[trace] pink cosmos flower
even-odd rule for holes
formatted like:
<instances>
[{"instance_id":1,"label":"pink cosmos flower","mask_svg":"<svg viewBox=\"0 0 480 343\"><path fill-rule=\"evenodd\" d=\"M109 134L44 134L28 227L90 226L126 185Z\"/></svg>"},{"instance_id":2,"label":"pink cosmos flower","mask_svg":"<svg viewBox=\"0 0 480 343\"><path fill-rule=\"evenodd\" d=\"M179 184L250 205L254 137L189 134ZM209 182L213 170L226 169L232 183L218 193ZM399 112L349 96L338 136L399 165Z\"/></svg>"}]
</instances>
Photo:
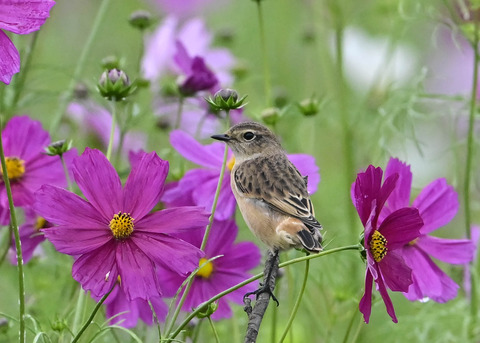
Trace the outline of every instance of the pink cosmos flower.
<instances>
[{"instance_id":1,"label":"pink cosmos flower","mask_svg":"<svg viewBox=\"0 0 480 343\"><path fill-rule=\"evenodd\" d=\"M67 183L61 161L58 156L47 156L44 149L50 144L50 138L48 132L43 129L40 122L33 120L26 116L20 116L18 117L13 117L7 124L2 133L2 138L4 145L4 151L6 159L7 170L11 185L13 198L15 206L31 206L34 200L33 193L44 184L50 184L65 187ZM8 199L4 182L2 177L0 181L0 208L2 208L1 223L5 224L8 220L9 213L8 208ZM68 168L73 158L77 154L76 150L72 149L63 155Z\"/></svg>"},{"instance_id":2,"label":"pink cosmos flower","mask_svg":"<svg viewBox=\"0 0 480 343\"><path fill-rule=\"evenodd\" d=\"M143 76L155 85L155 81L169 73L175 75L182 75L182 69L174 59L177 49L176 42L180 42L185 48L188 55L201 57L204 61L206 65L215 75L219 82L219 87L231 86L233 79L231 71L235 63L235 59L229 50L224 48L212 48L213 35L207 29L203 20L199 18L194 18L187 21L180 26L179 19L174 16L168 16L153 34L146 39L144 56L142 60L142 66Z\"/></svg>"},{"instance_id":3,"label":"pink cosmos flower","mask_svg":"<svg viewBox=\"0 0 480 343\"><path fill-rule=\"evenodd\" d=\"M137 298L148 299L156 297L162 294L161 282L156 275L157 265L184 276L198 266L198 260L204 255L199 249L171 235L176 232L206 226L208 222L208 213L198 207L187 207L175 208L149 213L161 198L168 169L168 162L160 159L154 152L141 156L128 177L124 187L115 169L100 151L87 148L81 156L75 159L73 165L74 179L87 200L63 189L45 184L36 194L35 210L47 220L59 226L42 230L58 251L76 257L72 270L73 278L82 284L83 288L91 291L94 297L101 297L107 293L120 276L122 289L130 301Z\"/></svg>"},{"instance_id":4,"label":"pink cosmos flower","mask_svg":"<svg viewBox=\"0 0 480 343\"><path fill-rule=\"evenodd\" d=\"M55 1L49 0L0 0L0 29L8 31L17 34L27 34L39 30L49 16L49 12L55 3ZM6 84L10 83L12 76L20 71L20 56L18 51L7 35L1 30L0 31L0 80Z\"/></svg>"},{"instance_id":5,"label":"pink cosmos flower","mask_svg":"<svg viewBox=\"0 0 480 343\"><path fill-rule=\"evenodd\" d=\"M197 266L207 262L196 275L182 309L189 311L219 293L253 276L247 272L260 264L261 254L257 246L251 242L234 243L237 235L238 229L233 220L221 221L214 221L205 250L205 256L198 260ZM256 290L255 284L251 283L221 298L218 303L218 307L211 317L215 320L232 317L232 312L227 301L243 304L243 295L247 292ZM159 276L168 295L173 296L186 278L168 271L160 271ZM181 234L176 236L200 248L205 230L194 230L188 234ZM220 255L222 256L210 262L207 260Z\"/></svg>"},{"instance_id":6,"label":"pink cosmos flower","mask_svg":"<svg viewBox=\"0 0 480 343\"><path fill-rule=\"evenodd\" d=\"M153 325L153 313L147 300L139 298L133 300L129 300L122 288L117 286L103 303L106 307L106 319L114 317L114 318L110 320L110 324L116 324L128 328L132 328L136 326L139 318L148 325ZM168 311L168 307L162 299L161 297L154 297L149 299L154 309L158 320L163 321L166 317ZM98 301L102 298L98 297L95 301Z\"/></svg>"},{"instance_id":7,"label":"pink cosmos flower","mask_svg":"<svg viewBox=\"0 0 480 343\"><path fill-rule=\"evenodd\" d=\"M22 255L24 263L28 263L33 256L39 245L45 240L45 235L39 230L53 226L43 218L39 216L30 208L25 208L25 223L19 227L20 240L21 240ZM12 238L9 254L10 262L15 265L17 264L15 240Z\"/></svg>"},{"instance_id":8,"label":"pink cosmos flower","mask_svg":"<svg viewBox=\"0 0 480 343\"><path fill-rule=\"evenodd\" d=\"M365 229L364 234L364 243L367 265L365 283L365 291L358 307L363 314L365 322L369 322L371 311L372 286L374 281L386 306L387 312L396 324L397 320L393 305L387 291L387 287L393 291L407 292L412 282L412 271L404 261L402 248L407 244L419 236L423 222L417 209L404 207L396 210L380 221L379 216L386 201L395 189L398 178L398 173L386 177L382 185L382 176L383 172L381 168L376 168L370 165L365 172L358 174L352 189L353 201Z\"/></svg>"},{"instance_id":9,"label":"pink cosmos flower","mask_svg":"<svg viewBox=\"0 0 480 343\"><path fill-rule=\"evenodd\" d=\"M223 160L223 156L225 147L223 143L217 142L206 145L202 145L186 133L179 130L171 131L170 137L170 141L174 148L184 157L190 161L204 167L188 171L178 183L176 187L169 188L162 197L162 201L171 206L182 202L182 198L187 198L192 199L193 203L210 211L214 197ZM236 206L236 201L230 186L230 171L232 170L234 163L233 153L229 152L227 167L221 187L217 208L215 214L215 218L219 220L229 219L233 216ZM315 165L315 161L312 156L301 154L287 155L294 165L298 168L302 175L308 176L308 190L311 194L315 192L320 181L319 168Z\"/></svg>"},{"instance_id":10,"label":"pink cosmos flower","mask_svg":"<svg viewBox=\"0 0 480 343\"><path fill-rule=\"evenodd\" d=\"M67 110L67 114L78 124L80 129L86 131L87 134L91 132L99 139L105 149L107 147L109 142L112 119L112 115L108 110L92 101L87 99L83 101L75 102L70 103ZM129 150L137 150L146 148L147 138L143 132L135 131L128 131L125 135L122 150L124 154L127 154ZM117 150L120 140L120 130L117 125L114 135L113 148Z\"/></svg>"},{"instance_id":11,"label":"pink cosmos flower","mask_svg":"<svg viewBox=\"0 0 480 343\"><path fill-rule=\"evenodd\" d=\"M456 214L459 206L456 192L452 186L448 185L445 179L441 178L435 180L425 187L413 202L412 206L418 209L424 223L420 231L420 236L414 240L404 245L402 253L406 263L412 270L412 284L405 295L411 301L429 298L437 302L445 302L456 297L459 286L433 262L430 256L450 264L462 264L470 262L473 258L475 247L471 240L465 239L443 239L427 235L450 222ZM391 158L388 163L385 173L385 177L392 175L398 175L397 187L394 189L380 215L381 219L399 208L409 206L412 176L409 166L397 159Z\"/></svg>"}]
</instances>

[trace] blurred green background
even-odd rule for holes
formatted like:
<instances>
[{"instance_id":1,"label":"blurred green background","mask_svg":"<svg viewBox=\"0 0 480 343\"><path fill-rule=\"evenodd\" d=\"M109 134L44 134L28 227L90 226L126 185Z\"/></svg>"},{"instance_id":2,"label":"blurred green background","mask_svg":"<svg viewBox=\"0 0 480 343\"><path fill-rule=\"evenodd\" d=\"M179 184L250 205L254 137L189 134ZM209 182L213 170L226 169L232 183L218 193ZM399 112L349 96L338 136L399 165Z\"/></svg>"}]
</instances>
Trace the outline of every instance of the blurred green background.
<instances>
[{"instance_id":1,"label":"blurred green background","mask_svg":"<svg viewBox=\"0 0 480 343\"><path fill-rule=\"evenodd\" d=\"M372 1L330 0L262 0L268 67L271 77L273 99L265 99L262 52L256 1L246 0L213 1L200 13L215 36L215 45L228 47L246 70L246 74L232 85L240 94L248 94L247 116L258 121L264 109L277 104L282 115L274 128L289 153L307 153L315 156L322 178L318 191L312 197L317 217L325 229L326 248L356 244L363 229L350 200L350 185L354 182L356 173L371 164L384 168L390 156L398 157L412 165L413 181L416 193L435 178L444 177L459 191L461 205L458 215L450 224L434 233L442 237L461 238L465 237L463 186L466 140L460 129L468 116L469 91L456 87L447 74L436 75L435 58L444 57L444 70L468 68L473 71L473 58L468 65L448 57L452 51L442 48L442 30L447 29L447 39L454 33L448 26L455 26L457 3L448 1L380 0ZM364 324L357 305L363 293L365 266L357 252L342 252L312 260L306 292L286 342L450 342L479 341L468 337L470 305L462 286L456 299L445 304L410 302L401 294L390 293L400 322L393 324L376 292L370 324ZM61 95L67 88L80 54L91 29L100 1L58 1L39 35L32 66L16 113L28 115L41 121L48 130ZM33 317L26 324L49 333L52 342L66 342L72 340L67 331L53 333L51 324L71 321L79 287L71 278L71 258L55 252L50 243L44 242L45 256L36 258L25 266L27 313ZM95 85L102 71L101 60L113 54L123 60L123 68L132 79L140 77L138 62L143 52L142 34L129 25L128 18L133 11L140 9L150 10L159 25L166 15L149 2L125 0L110 3L81 77L99 103L107 105L95 92ZM259 342L276 342L280 337L301 284L304 266L297 264L285 269L276 291L280 307L270 306L264 319L259 336ZM169 150L168 133L157 128L151 112L152 93L143 89L136 100L143 114L133 126L148 133L148 149L160 152ZM14 317L18 315L16 269L6 261L0 267L1 283L0 312ZM242 342L247 320L240 306L234 306L235 317L215 324L222 342ZM473 223L480 223L479 199L480 177L477 153L474 159L472 195ZM318 100L319 110L315 116L304 117L296 104L311 96ZM17 323L9 318L8 323L0 328L0 343L17 341ZM133 330L145 343L157 340L157 329L141 324ZM116 338L109 331L94 342L132 341L127 334L116 330ZM463 267L439 264L461 286L463 281ZM266 252L260 242L255 240L238 214L237 221L241 227L239 240L253 240ZM198 342L213 342L213 337L208 324L204 322ZM78 134L71 137L79 151L94 144ZM14 36L14 41L22 52L28 47L30 36ZM427 87L437 82L453 88L449 91L438 92L435 87ZM302 255L295 250L281 256L282 261ZM468 57L468 49L456 39L458 52ZM97 329L93 324L84 338L86 343L93 337ZM53 140L65 138L61 129L51 133ZM472 81L472 75L464 81L468 90ZM89 298L86 314L95 303ZM96 317L96 322L103 323L102 313ZM30 331L27 340L32 341L34 336ZM222 39L227 31L231 40ZM2 84L7 97L10 90Z\"/></svg>"}]
</instances>

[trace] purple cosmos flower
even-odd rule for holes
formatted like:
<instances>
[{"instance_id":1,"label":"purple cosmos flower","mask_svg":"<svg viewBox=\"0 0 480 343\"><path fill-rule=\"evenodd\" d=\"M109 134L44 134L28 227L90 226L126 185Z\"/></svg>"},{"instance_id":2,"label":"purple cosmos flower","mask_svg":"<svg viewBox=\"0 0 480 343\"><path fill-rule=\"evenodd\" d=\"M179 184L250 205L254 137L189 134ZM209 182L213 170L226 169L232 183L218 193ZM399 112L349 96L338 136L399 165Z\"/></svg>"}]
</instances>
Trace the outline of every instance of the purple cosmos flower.
<instances>
[{"instance_id":1,"label":"purple cosmos flower","mask_svg":"<svg viewBox=\"0 0 480 343\"><path fill-rule=\"evenodd\" d=\"M191 96L200 91L209 90L215 90L212 88L217 85L218 81L213 72L207 67L203 58L198 56L193 57L189 56L188 52L180 41L176 41L176 46L177 50L174 56L174 60L182 72L184 80L181 83L179 87L180 93L184 96Z\"/></svg>"},{"instance_id":2,"label":"purple cosmos flower","mask_svg":"<svg viewBox=\"0 0 480 343\"><path fill-rule=\"evenodd\" d=\"M164 182L168 172L168 162L161 160L154 152L143 155L131 172L123 188L119 177L114 168L100 151L87 148L81 156L75 159L73 166L74 178L88 202L75 194L54 186L44 185L36 194L35 210L49 221L59 226L43 230L47 239L51 241L58 251L76 257L72 270L73 278L82 284L84 290L90 290L95 297L101 297L109 291L120 275L121 287L130 301L136 298L147 299L161 295L161 283L156 274L157 265L184 275L198 266L198 259L204 255L200 250L190 244L171 236L171 233L205 226L208 222L208 213L198 207L173 208L151 213L152 208L157 204L163 191Z\"/></svg>"},{"instance_id":3,"label":"purple cosmos flower","mask_svg":"<svg viewBox=\"0 0 480 343\"><path fill-rule=\"evenodd\" d=\"M456 192L453 187L448 185L445 179L441 178L435 180L425 187L413 202L412 206L418 209L424 223L420 231L421 235L416 239L408 243L403 247L402 254L407 264L412 270L412 278L413 282L405 296L411 301L420 300L426 297L438 302L445 302L452 299L456 296L459 286L433 262L430 256L450 264L464 264L472 260L475 247L471 240L465 239L458 240L452 239L443 239L427 235L451 221L456 214L459 206ZM390 158L384 176L398 175L397 187L393 191L381 213L381 218L400 208L409 206L412 176L409 166L395 158Z\"/></svg>"},{"instance_id":4,"label":"purple cosmos flower","mask_svg":"<svg viewBox=\"0 0 480 343\"><path fill-rule=\"evenodd\" d=\"M216 259L205 264L196 275L182 309L188 311L206 301L215 295L251 277L248 271L259 265L261 258L261 254L257 246L251 242L234 243L237 235L238 229L233 220L226 221L214 221L205 250L205 256L198 260L197 266L201 265L211 258L222 255ZM218 309L210 316L215 320L232 317L232 312L227 301L243 304L243 295L247 292L255 290L255 285L251 283L221 298L218 303ZM159 275L168 295L173 296L186 278L168 271L160 271ZM188 234L182 234L177 236L200 248L205 230L196 230Z\"/></svg>"},{"instance_id":5,"label":"purple cosmos flower","mask_svg":"<svg viewBox=\"0 0 480 343\"><path fill-rule=\"evenodd\" d=\"M20 240L21 240L22 255L24 263L28 263L33 256L36 249L45 239L45 235L39 231L42 229L53 226L43 218L39 216L30 208L25 208L25 223L19 227ZM12 238L9 254L10 262L15 265L17 264L16 250L14 238Z\"/></svg>"},{"instance_id":6,"label":"purple cosmos flower","mask_svg":"<svg viewBox=\"0 0 480 343\"><path fill-rule=\"evenodd\" d=\"M353 201L365 229L364 234L364 243L367 265L365 283L365 291L358 307L363 314L365 322L368 323L371 312L372 285L374 280L386 306L387 312L396 324L397 320L393 306L387 291L387 287L393 291L407 292L409 287L412 283L412 274L411 270L404 261L402 248L420 235L420 229L423 223L417 209L404 207L393 212L381 221L379 216L385 203L395 188L398 178L398 173L386 177L382 186L382 176L383 172L381 168L374 168L371 164L365 172L358 174L352 189Z\"/></svg>"},{"instance_id":7,"label":"purple cosmos flower","mask_svg":"<svg viewBox=\"0 0 480 343\"><path fill-rule=\"evenodd\" d=\"M0 8L0 29L9 31L16 34L27 34L39 30L49 16L49 12L55 3L55 1L49 0L2 0ZM6 84L10 83L12 76L20 71L20 56L18 51L7 35L1 30L0 31L0 80Z\"/></svg>"},{"instance_id":8,"label":"purple cosmos flower","mask_svg":"<svg viewBox=\"0 0 480 343\"><path fill-rule=\"evenodd\" d=\"M71 118L73 118L78 125L79 128L85 131L85 133L93 132L103 145L106 148L109 142L112 119L110 112L103 107L89 100L78 102L73 102L69 104L67 111ZM144 133L137 131L128 131L125 135L122 149L124 154L127 154L129 150L137 150L145 148L147 139ZM118 147L120 140L120 130L117 125L114 135L113 147L116 149Z\"/></svg>"},{"instance_id":9,"label":"purple cosmos flower","mask_svg":"<svg viewBox=\"0 0 480 343\"><path fill-rule=\"evenodd\" d=\"M51 184L59 186L66 186L67 183L61 161L58 156L49 156L45 154L44 148L50 144L50 138L48 132L43 129L40 122L33 120L26 116L13 117L7 124L2 133L7 170L11 185L13 198L15 206L31 206L34 200L33 193L44 184ZM0 207L3 208L1 222L4 223L8 220L8 199L5 186L2 178L0 181ZM63 155L68 168L70 164L73 158L77 153L75 148Z\"/></svg>"},{"instance_id":10,"label":"purple cosmos flower","mask_svg":"<svg viewBox=\"0 0 480 343\"><path fill-rule=\"evenodd\" d=\"M132 328L136 326L139 318L140 319L149 325L153 325L153 313L147 300L139 298L133 300L129 300L122 288L117 286L105 301L104 304L106 307L106 317L109 318L115 317L110 320L110 324L116 324L128 328ZM165 319L168 311L168 307L164 302L161 297L154 297L149 299L155 311L157 318L162 321ZM99 301L101 297L98 297L94 300Z\"/></svg>"},{"instance_id":11,"label":"purple cosmos flower","mask_svg":"<svg viewBox=\"0 0 480 343\"><path fill-rule=\"evenodd\" d=\"M182 74L182 70L174 60L174 56L177 51L176 41L179 41L185 48L189 56L198 56L202 58L207 66L212 70L219 82L219 87L231 86L233 79L232 75L230 71L233 67L235 63L235 59L229 50L224 48L210 48L214 37L207 29L203 20L199 18L191 19L187 21L180 27L178 18L172 16L168 16L155 32L149 37L147 37L145 44L145 53L142 62L142 66L143 76L147 79L152 81L152 85L155 85L157 80L167 73L178 75Z\"/></svg>"},{"instance_id":12,"label":"purple cosmos flower","mask_svg":"<svg viewBox=\"0 0 480 343\"><path fill-rule=\"evenodd\" d=\"M171 206L182 201L182 198L191 198L195 204L204 208L210 210L213 203L214 196L218 181L223 160L223 155L225 147L223 143L217 142L207 145L202 145L184 132L179 130L174 130L170 136L170 141L174 148L184 157L190 161L205 168L189 170L178 183L176 187L168 189L164 194L162 201ZM215 218L219 220L223 220L231 218L235 211L236 203L233 193L230 186L230 172L233 167L235 161L232 153L229 152L229 160L227 164L227 171L222 182L217 208L215 214ZM308 176L308 190L311 194L316 191L320 177L314 158L311 156L302 154L288 155L288 156L302 174Z\"/></svg>"}]
</instances>

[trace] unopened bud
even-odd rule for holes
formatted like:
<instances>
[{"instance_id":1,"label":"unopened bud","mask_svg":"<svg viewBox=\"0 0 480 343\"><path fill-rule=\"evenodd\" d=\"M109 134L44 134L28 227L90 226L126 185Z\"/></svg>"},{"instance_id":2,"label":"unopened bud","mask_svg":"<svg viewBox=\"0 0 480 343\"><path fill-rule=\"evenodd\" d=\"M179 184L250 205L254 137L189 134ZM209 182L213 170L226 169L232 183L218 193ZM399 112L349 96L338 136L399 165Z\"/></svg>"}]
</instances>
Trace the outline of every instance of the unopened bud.
<instances>
[{"instance_id":1,"label":"unopened bud","mask_svg":"<svg viewBox=\"0 0 480 343\"><path fill-rule=\"evenodd\" d=\"M101 61L101 65L102 69L110 70L115 69L119 69L122 67L120 66L121 62L118 58L117 56L111 55L112 56L107 56L102 59Z\"/></svg>"},{"instance_id":2,"label":"unopened bud","mask_svg":"<svg viewBox=\"0 0 480 343\"><path fill-rule=\"evenodd\" d=\"M74 91L74 98L80 100L84 100L88 98L88 94L89 95L87 86L83 83L79 83L75 86Z\"/></svg>"},{"instance_id":3,"label":"unopened bud","mask_svg":"<svg viewBox=\"0 0 480 343\"><path fill-rule=\"evenodd\" d=\"M218 308L218 304L214 302L206 305L199 305L201 306L201 310L197 313L197 317L199 318L203 318L211 316L217 309Z\"/></svg>"},{"instance_id":4,"label":"unopened bud","mask_svg":"<svg viewBox=\"0 0 480 343\"><path fill-rule=\"evenodd\" d=\"M46 147L45 150L46 154L50 156L54 156L58 155L60 156L71 149L72 143L72 141L60 140L59 141L53 142Z\"/></svg>"},{"instance_id":5,"label":"unopened bud","mask_svg":"<svg viewBox=\"0 0 480 343\"><path fill-rule=\"evenodd\" d=\"M112 69L102 73L98 85L98 89L101 95L109 100L120 101L124 99L128 96L134 91L135 87L131 84L129 79L127 75L121 70L117 69Z\"/></svg>"},{"instance_id":6,"label":"unopened bud","mask_svg":"<svg viewBox=\"0 0 480 343\"><path fill-rule=\"evenodd\" d=\"M263 122L268 125L274 125L277 123L281 116L280 110L278 108L274 107L270 107L263 110L260 115Z\"/></svg>"},{"instance_id":7,"label":"unopened bud","mask_svg":"<svg viewBox=\"0 0 480 343\"><path fill-rule=\"evenodd\" d=\"M312 116L316 115L319 111L319 101L315 98L313 97L302 100L298 105L299 109L302 114L306 116Z\"/></svg>"},{"instance_id":8,"label":"unopened bud","mask_svg":"<svg viewBox=\"0 0 480 343\"><path fill-rule=\"evenodd\" d=\"M234 90L226 88L227 89L222 89L218 91L214 94L213 98L204 98L210 105L214 110L223 110L228 111L233 109L237 109L241 108L247 104L243 104L247 96L246 95L239 99L238 93Z\"/></svg>"},{"instance_id":9,"label":"unopened bud","mask_svg":"<svg viewBox=\"0 0 480 343\"><path fill-rule=\"evenodd\" d=\"M151 26L152 22L152 17L150 13L150 12L143 10L137 10L130 15L129 22L131 26L138 29L142 31Z\"/></svg>"}]
</instances>

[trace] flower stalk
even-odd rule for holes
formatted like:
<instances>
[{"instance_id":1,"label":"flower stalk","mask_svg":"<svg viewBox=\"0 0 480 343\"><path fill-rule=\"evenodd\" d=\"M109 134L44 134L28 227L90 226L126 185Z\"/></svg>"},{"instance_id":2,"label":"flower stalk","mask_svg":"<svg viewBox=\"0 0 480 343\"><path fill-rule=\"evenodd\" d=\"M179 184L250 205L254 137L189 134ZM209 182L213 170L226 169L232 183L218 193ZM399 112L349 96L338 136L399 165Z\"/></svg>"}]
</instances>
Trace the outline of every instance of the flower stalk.
<instances>
[{"instance_id":1,"label":"flower stalk","mask_svg":"<svg viewBox=\"0 0 480 343\"><path fill-rule=\"evenodd\" d=\"M106 157L110 162L112 153L114 139L115 137L115 132L117 112L117 103L116 101L112 101L112 121L111 125L110 136L106 154Z\"/></svg>"},{"instance_id":2,"label":"flower stalk","mask_svg":"<svg viewBox=\"0 0 480 343\"><path fill-rule=\"evenodd\" d=\"M262 1L256 1L257 5L257 9L259 26L260 41L263 63L264 85L266 104L268 107L271 103L271 84L269 66L266 43L263 11L261 6Z\"/></svg>"},{"instance_id":3,"label":"flower stalk","mask_svg":"<svg viewBox=\"0 0 480 343\"><path fill-rule=\"evenodd\" d=\"M226 295L246 285L263 277L264 273L262 272L251 277L224 291L219 293L207 301L200 305L186 317L173 333L167 337L166 342L172 342L190 321L198 315L198 313L202 311L203 307L208 305L216 301ZM279 268L283 268L290 265L313 259L317 258L342 251L353 250L360 250L364 248L360 245L357 244L353 245L345 246L324 251L317 254L313 254L292 259L288 261L279 264Z\"/></svg>"},{"instance_id":4,"label":"flower stalk","mask_svg":"<svg viewBox=\"0 0 480 343\"><path fill-rule=\"evenodd\" d=\"M8 200L10 212L11 222L10 224L14 234L17 262L18 279L19 285L19 342L24 343L26 339L25 322L25 286L24 282L23 259L19 231L12 194L12 191L8 174L3 146L2 136L0 133L0 157L3 174L3 179L5 184Z\"/></svg>"}]
</instances>

